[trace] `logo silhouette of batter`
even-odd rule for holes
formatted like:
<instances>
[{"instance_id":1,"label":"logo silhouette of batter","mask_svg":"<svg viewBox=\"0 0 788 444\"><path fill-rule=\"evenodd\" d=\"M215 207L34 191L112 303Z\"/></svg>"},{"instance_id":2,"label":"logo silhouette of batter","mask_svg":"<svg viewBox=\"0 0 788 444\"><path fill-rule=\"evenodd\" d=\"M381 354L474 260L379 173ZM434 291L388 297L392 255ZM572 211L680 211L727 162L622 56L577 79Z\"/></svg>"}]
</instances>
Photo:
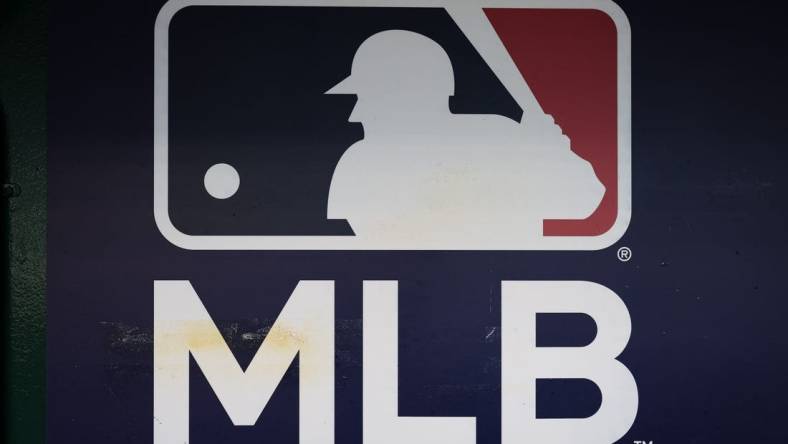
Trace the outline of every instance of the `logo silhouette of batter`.
<instances>
[{"instance_id":1,"label":"logo silhouette of batter","mask_svg":"<svg viewBox=\"0 0 788 444\"><path fill-rule=\"evenodd\" d=\"M350 76L325 94L356 94L358 100L349 118L349 122L361 122L365 137L347 149L336 167L329 190L328 219L346 219L357 236L413 244L462 240L463 245L493 241L509 241L541 238L544 219L585 219L595 211L605 192L591 165L572 151L569 140L549 115L541 113L520 123L498 115L454 114L449 110L449 98L454 95L454 74L450 58L440 45L423 35L408 31L390 30L373 35L361 44L354 57Z\"/></svg>"}]
</instances>

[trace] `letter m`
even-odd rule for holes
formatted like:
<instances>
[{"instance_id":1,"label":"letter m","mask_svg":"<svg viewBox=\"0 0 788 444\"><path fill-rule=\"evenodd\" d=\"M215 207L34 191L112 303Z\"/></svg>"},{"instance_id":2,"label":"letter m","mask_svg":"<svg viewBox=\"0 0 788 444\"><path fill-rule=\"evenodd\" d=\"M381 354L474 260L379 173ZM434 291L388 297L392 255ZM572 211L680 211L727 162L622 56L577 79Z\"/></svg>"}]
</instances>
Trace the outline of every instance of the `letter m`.
<instances>
[{"instance_id":1,"label":"letter m","mask_svg":"<svg viewBox=\"0 0 788 444\"><path fill-rule=\"evenodd\" d=\"M190 355L194 359L235 426L253 426L295 357L299 357L299 435L301 444L334 444L334 290L332 281L303 281L299 283L246 370L241 368L189 281L155 281L154 286L154 444L184 444L189 442L189 389Z\"/></svg>"}]
</instances>

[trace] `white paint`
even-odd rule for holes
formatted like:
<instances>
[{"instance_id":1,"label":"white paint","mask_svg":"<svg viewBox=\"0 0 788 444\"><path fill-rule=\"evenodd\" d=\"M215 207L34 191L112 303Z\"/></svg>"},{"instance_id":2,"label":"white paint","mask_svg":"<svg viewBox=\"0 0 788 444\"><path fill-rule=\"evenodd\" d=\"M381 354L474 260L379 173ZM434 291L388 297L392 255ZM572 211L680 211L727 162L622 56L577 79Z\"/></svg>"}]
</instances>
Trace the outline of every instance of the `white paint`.
<instances>
[{"instance_id":1,"label":"white paint","mask_svg":"<svg viewBox=\"0 0 788 444\"><path fill-rule=\"evenodd\" d=\"M396 281L365 281L363 303L363 442L367 444L433 444L442 442L456 444L472 444L476 443L475 418L443 417L399 417L398 408L398 285Z\"/></svg>"},{"instance_id":2,"label":"white paint","mask_svg":"<svg viewBox=\"0 0 788 444\"><path fill-rule=\"evenodd\" d=\"M213 197L217 199L227 199L235 195L239 188L240 184L240 177L236 169L230 165L224 163L220 163L212 166L207 170L204 179L204 185L207 192Z\"/></svg>"},{"instance_id":3,"label":"white paint","mask_svg":"<svg viewBox=\"0 0 788 444\"><path fill-rule=\"evenodd\" d=\"M518 444L526 441L544 444L610 444L618 441L630 428L634 422L638 407L637 385L631 373L616 357L622 353L630 337L631 323L627 308L618 296L606 287L588 282L545 282L503 281L502 286L502 444ZM598 386L602 395L601 407L592 417L580 419L536 419L536 379L574 379L589 379ZM585 347L536 347L536 313L585 313L597 323L597 335L593 342Z\"/></svg>"},{"instance_id":4,"label":"white paint","mask_svg":"<svg viewBox=\"0 0 788 444\"><path fill-rule=\"evenodd\" d=\"M364 138L345 151L334 172L328 202L328 218L347 220L359 238L394 243L412 248L440 248L453 245L486 245L526 244L542 238L542 224L545 219L584 219L593 214L606 191L590 164L571 151L570 142L550 116L534 110L521 124L497 115L452 114L449 109L449 99L454 89L454 73L447 52L434 41L420 34L401 30L389 30L375 34L362 43L353 61L352 75L330 90L327 94L356 94L358 100L349 120L363 124Z\"/></svg>"},{"instance_id":5,"label":"white paint","mask_svg":"<svg viewBox=\"0 0 788 444\"><path fill-rule=\"evenodd\" d=\"M189 444L189 356L193 357L235 426L250 426L254 425L295 357L299 358L299 443L304 444L334 444L334 283L330 281L303 281L299 283L246 370L241 368L191 285L188 281L155 281L154 287L154 444Z\"/></svg>"},{"instance_id":6,"label":"white paint","mask_svg":"<svg viewBox=\"0 0 788 444\"><path fill-rule=\"evenodd\" d=\"M615 243L624 233L629 223L631 212L630 31L626 15L610 0L178 0L171 0L160 10L155 29L155 110L154 215L160 231L172 243L185 249L228 250L512 250L592 250L605 248ZM395 7L437 7L446 9L486 62L525 111L520 140L513 139L526 153L535 151L527 147L542 146L545 154L512 160L508 155L497 156L497 160L474 158L475 149L471 145L459 146L460 160L438 175L455 175L470 164L478 171L500 170L499 183L476 188L468 186L468 182L454 184L452 191L436 193L440 198L449 196L448 208L424 210L429 199L422 197L411 207L389 208L384 217L372 218L371 229L359 228L368 223L350 223L362 233L358 236L193 236L176 229L169 218L168 187L168 95L169 23L179 10L192 5ZM569 165L571 176L578 175L577 184L568 186L593 183L586 178L588 168L565 152L568 143L549 117L544 113L483 13L482 8L509 8L594 9L607 13L615 23L618 33L618 197L618 215L613 227L603 235L591 237L545 237L538 234L538 220L564 214L586 214L577 202L587 205L594 202L594 185L578 192L568 192L570 198L557 200L555 195L528 195L531 204L524 210L518 206L482 217L481 212L505 208L502 203L529 194L522 192L528 181L516 182L515 178L523 173L517 166L527 165L526 160L543 165ZM404 213L406 230L380 230L393 222L396 212ZM496 116L488 116L475 122L481 130L500 125L493 122ZM467 229L481 224L498 234L479 235ZM511 153L512 144L507 142L499 147L502 154ZM410 191L390 187L388 197ZM354 208L369 212L365 201L357 201ZM470 217L464 225L456 226L456 217ZM448 220L451 233L440 235ZM554 183L559 189L565 181L559 176ZM550 174L561 176L561 171L550 168ZM434 156L425 168L435 168ZM557 213L549 207L560 203ZM463 198L469 203L464 206L457 204ZM537 183L544 182L544 177L532 179ZM514 128L507 128L503 133L512 134ZM435 196L436 187L428 188ZM418 174L407 170L404 175Z\"/></svg>"},{"instance_id":7,"label":"white paint","mask_svg":"<svg viewBox=\"0 0 788 444\"><path fill-rule=\"evenodd\" d=\"M587 282L545 282L503 281L502 286L502 323L501 426L503 444L534 442L549 444L611 444L623 436L634 422L638 406L637 386L631 372L615 358L624 350L632 329L627 308L614 292L600 285ZM299 433L301 444L334 444L334 284L330 281L300 281L245 372L238 364L189 281L155 281L154 288L154 444L189 443L189 355L193 357L235 426L253 426L297 354L299 358ZM396 281L364 281L363 304L363 439L366 444L430 444L435 443L476 444L476 419L472 417L407 417L399 415L398 300ZM536 380L541 379L578 379L588 379L598 386L603 397L599 410L589 418L536 419ZM597 324L597 337L586 347L536 347L536 315L540 313L585 313Z\"/></svg>"}]
</instances>

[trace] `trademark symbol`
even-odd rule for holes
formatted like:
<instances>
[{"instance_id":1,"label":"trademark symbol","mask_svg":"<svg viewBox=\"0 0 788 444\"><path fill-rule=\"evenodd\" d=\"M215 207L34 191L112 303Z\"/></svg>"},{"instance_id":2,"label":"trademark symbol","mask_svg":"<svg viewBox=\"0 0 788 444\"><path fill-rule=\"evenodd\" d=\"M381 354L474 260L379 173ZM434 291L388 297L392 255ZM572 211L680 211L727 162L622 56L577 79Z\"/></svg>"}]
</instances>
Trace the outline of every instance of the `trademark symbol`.
<instances>
[{"instance_id":1,"label":"trademark symbol","mask_svg":"<svg viewBox=\"0 0 788 444\"><path fill-rule=\"evenodd\" d=\"M617 254L618 259L623 262L627 262L631 260L632 256L632 252L630 248L626 247L622 247L618 249ZM642 441L637 441L634 443L638 443ZM642 442L647 444L649 444L644 441Z\"/></svg>"}]
</instances>

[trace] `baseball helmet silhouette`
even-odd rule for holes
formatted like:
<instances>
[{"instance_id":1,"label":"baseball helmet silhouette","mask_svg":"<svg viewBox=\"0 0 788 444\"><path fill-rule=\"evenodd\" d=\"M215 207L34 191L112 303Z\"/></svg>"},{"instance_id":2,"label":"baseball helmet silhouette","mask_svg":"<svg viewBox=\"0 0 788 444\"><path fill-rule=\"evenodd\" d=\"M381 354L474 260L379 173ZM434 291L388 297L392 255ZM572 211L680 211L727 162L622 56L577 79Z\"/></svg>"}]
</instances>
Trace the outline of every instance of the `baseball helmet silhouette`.
<instances>
[{"instance_id":1,"label":"baseball helmet silhouette","mask_svg":"<svg viewBox=\"0 0 788 444\"><path fill-rule=\"evenodd\" d=\"M359 46L352 62L351 75L326 92L326 94L357 94L396 91L407 94L437 95L452 96L454 92L454 73L450 58L444 49L435 41L421 34L402 30L388 30L372 35Z\"/></svg>"}]
</instances>

